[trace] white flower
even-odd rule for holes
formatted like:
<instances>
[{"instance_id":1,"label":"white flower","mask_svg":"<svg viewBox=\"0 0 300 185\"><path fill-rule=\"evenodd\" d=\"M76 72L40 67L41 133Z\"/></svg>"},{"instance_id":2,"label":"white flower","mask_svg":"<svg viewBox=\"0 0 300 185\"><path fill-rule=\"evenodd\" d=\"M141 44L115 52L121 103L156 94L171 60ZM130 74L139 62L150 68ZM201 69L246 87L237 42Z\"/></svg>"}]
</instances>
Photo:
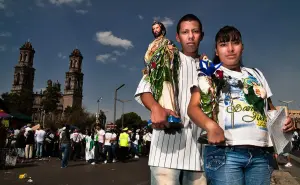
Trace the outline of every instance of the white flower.
<instances>
[{"instance_id":1,"label":"white flower","mask_svg":"<svg viewBox=\"0 0 300 185\"><path fill-rule=\"evenodd\" d=\"M264 88L260 86L256 85L254 85L253 88L254 92L257 96L263 98L261 99L265 99L267 96L267 94Z\"/></svg>"},{"instance_id":2,"label":"white flower","mask_svg":"<svg viewBox=\"0 0 300 185\"><path fill-rule=\"evenodd\" d=\"M209 80L208 76L202 76L198 77L198 85L200 89L203 93L207 94L211 86L210 79Z\"/></svg>"}]
</instances>

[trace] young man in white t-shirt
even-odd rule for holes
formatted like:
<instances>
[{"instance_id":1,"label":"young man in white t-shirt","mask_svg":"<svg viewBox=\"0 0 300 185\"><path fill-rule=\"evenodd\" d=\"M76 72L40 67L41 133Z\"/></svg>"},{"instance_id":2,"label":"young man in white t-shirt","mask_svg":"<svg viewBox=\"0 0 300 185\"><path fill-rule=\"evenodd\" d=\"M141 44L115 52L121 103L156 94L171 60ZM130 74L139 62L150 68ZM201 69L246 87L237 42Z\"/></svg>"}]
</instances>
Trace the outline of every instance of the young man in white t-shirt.
<instances>
[{"instance_id":1,"label":"young man in white t-shirt","mask_svg":"<svg viewBox=\"0 0 300 185\"><path fill-rule=\"evenodd\" d=\"M151 111L151 117L153 132L148 164L151 170L151 185L162 184L172 185L176 184L193 185L206 185L206 180L203 172L202 149L202 145L197 142L198 136L202 131L202 129L193 124L187 114L187 108L190 98L190 84L197 84L197 75L196 73L199 62L199 46L204 36L202 24L198 17L192 14L187 14L180 19L177 25L176 39L180 44L182 48L182 52L180 52L180 63L178 79L178 93L178 97L176 97L178 101L180 112L180 116L183 126L180 132L176 132L175 134L170 134L164 130L168 127L169 124L166 118L170 115L177 116L173 111L164 108L154 99L150 83L146 81L148 75L144 75L138 86L135 97L138 102L144 105L147 109Z\"/></svg>"},{"instance_id":2,"label":"young man in white t-shirt","mask_svg":"<svg viewBox=\"0 0 300 185\"><path fill-rule=\"evenodd\" d=\"M94 138L96 142L95 143L95 160L98 161L103 162L105 158L105 156L103 154L103 150L104 142L105 132L102 127L103 126L97 125L96 124L95 132L96 134Z\"/></svg>"}]
</instances>

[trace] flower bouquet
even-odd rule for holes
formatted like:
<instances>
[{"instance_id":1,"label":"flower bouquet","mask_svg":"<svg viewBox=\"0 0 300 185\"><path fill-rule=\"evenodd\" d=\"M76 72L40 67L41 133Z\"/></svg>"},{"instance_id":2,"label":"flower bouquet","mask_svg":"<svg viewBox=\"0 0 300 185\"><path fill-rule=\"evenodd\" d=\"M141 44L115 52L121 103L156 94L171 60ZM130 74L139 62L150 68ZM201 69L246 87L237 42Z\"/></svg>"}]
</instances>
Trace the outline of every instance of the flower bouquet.
<instances>
[{"instance_id":1,"label":"flower bouquet","mask_svg":"<svg viewBox=\"0 0 300 185\"><path fill-rule=\"evenodd\" d=\"M203 112L210 118L216 121L217 123L217 96L219 96L221 90L224 84L223 75L223 71L219 70L216 70L223 64L221 63L214 65L212 61L208 59L208 57L204 55L200 61L200 65L198 77L198 86L200 89L201 100L200 101L200 106ZM198 142L203 143L208 143L207 138L206 131L203 131L200 136L198 140Z\"/></svg>"}]
</instances>

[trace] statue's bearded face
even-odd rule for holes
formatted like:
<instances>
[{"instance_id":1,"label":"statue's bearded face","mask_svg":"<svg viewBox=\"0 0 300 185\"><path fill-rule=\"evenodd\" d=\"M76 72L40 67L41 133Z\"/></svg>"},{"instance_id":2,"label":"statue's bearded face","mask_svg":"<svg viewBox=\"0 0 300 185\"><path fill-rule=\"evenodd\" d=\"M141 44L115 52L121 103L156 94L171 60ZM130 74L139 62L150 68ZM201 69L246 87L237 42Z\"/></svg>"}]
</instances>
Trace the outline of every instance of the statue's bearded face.
<instances>
[{"instance_id":1,"label":"statue's bearded face","mask_svg":"<svg viewBox=\"0 0 300 185\"><path fill-rule=\"evenodd\" d=\"M162 35L162 30L159 24L154 24L152 27L152 32L155 38L156 38Z\"/></svg>"}]
</instances>

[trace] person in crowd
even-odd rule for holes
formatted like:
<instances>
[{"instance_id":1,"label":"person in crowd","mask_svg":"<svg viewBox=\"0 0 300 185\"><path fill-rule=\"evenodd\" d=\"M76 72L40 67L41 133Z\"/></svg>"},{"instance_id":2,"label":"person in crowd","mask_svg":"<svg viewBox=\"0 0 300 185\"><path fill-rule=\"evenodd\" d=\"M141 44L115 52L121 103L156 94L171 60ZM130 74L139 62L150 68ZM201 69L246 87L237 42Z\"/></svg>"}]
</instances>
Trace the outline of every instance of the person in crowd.
<instances>
[{"instance_id":1,"label":"person in crowd","mask_svg":"<svg viewBox=\"0 0 300 185\"><path fill-rule=\"evenodd\" d=\"M60 149L62 153L61 168L66 168L68 165L69 155L71 146L70 131L70 127L69 125L65 125L67 126L63 127L62 132L60 134Z\"/></svg>"}]
</instances>

